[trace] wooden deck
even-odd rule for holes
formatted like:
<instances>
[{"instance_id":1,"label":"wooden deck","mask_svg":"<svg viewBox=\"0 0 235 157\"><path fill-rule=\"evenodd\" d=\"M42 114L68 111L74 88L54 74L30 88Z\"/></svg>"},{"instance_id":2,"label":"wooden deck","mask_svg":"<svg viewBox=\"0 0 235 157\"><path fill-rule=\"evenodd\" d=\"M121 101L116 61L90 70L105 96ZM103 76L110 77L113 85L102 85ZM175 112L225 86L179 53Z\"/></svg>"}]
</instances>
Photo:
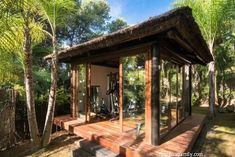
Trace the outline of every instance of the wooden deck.
<instances>
[{"instance_id":1,"label":"wooden deck","mask_svg":"<svg viewBox=\"0 0 235 157\"><path fill-rule=\"evenodd\" d=\"M95 141L101 145L112 150L113 152L121 154L127 157L142 157L167 156L177 156L176 152L177 153L181 153L188 152L191 150L194 143L201 130L205 120L205 116L196 114L191 115L193 116L187 118L170 132L166 137L161 140L161 145L157 146L147 145L144 140L144 135L136 139L133 135L133 129L126 126L125 130L129 129L131 131L128 133L121 133L118 121L105 121L87 124L86 124L81 120L72 118L68 115L57 117L56 116L54 120L54 124L77 135L89 140Z\"/></svg>"}]
</instances>

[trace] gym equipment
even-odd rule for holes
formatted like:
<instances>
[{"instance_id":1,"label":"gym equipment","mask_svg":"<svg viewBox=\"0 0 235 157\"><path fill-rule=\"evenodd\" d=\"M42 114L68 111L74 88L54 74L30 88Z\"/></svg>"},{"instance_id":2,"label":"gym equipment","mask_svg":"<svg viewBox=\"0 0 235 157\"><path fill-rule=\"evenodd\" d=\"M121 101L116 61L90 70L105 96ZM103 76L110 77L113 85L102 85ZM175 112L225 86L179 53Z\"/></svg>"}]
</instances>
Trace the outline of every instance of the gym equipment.
<instances>
[{"instance_id":1,"label":"gym equipment","mask_svg":"<svg viewBox=\"0 0 235 157\"><path fill-rule=\"evenodd\" d=\"M100 86L91 86L91 102L92 110L94 113L98 113L98 112L100 105Z\"/></svg>"},{"instance_id":2,"label":"gym equipment","mask_svg":"<svg viewBox=\"0 0 235 157\"><path fill-rule=\"evenodd\" d=\"M108 95L109 105L109 109L110 113L113 118L117 116L118 116L119 112L119 86L118 77L118 73L114 73L110 72L111 73L107 75L107 90L106 95Z\"/></svg>"},{"instance_id":3,"label":"gym equipment","mask_svg":"<svg viewBox=\"0 0 235 157\"><path fill-rule=\"evenodd\" d=\"M114 73L110 72L107 76L107 89L106 94L108 98L108 101L106 105L103 97L102 99L100 95L101 90L99 85L93 86L91 86L91 100L90 98L91 104L91 111L95 113L96 115L96 116L104 118L110 118L115 119L119 114L119 86L118 77L118 73Z\"/></svg>"}]
</instances>

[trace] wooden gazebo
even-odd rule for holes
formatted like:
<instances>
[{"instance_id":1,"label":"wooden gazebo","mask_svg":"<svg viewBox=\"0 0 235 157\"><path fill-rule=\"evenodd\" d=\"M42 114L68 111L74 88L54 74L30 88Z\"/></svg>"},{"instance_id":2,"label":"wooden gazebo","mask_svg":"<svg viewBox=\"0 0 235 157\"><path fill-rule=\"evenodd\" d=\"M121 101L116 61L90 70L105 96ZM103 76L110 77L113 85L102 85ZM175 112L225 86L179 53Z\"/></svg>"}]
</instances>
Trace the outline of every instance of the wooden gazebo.
<instances>
[{"instance_id":1,"label":"wooden gazebo","mask_svg":"<svg viewBox=\"0 0 235 157\"><path fill-rule=\"evenodd\" d=\"M59 52L59 61L71 64L71 116L55 117L55 124L65 128L84 137L98 142L114 151L128 156L133 147L130 147L130 141L123 144L123 138L127 139L130 138L133 140L141 139L142 143L149 145L155 148L160 152L159 147L163 147L163 143L171 140L168 136L173 136L175 130L187 129L180 133L185 133L192 128L198 136L203 120L204 119L197 115L192 116L191 107L191 64L200 64L205 65L213 60L206 43L203 38L197 24L194 20L191 9L187 7L182 8L175 9L159 16L149 18L148 20L141 23L95 39L74 46ZM98 118L92 105L93 90L97 87L101 93L104 104L111 101L101 92L106 93L107 85L103 83L107 80L106 76L115 72L117 73L118 91L118 98L116 102L118 106L118 111L115 118ZM106 142L103 134L99 136L101 132L106 130L110 133L109 127L114 126L106 124L115 122L115 136L111 137L107 135ZM133 128L136 130L143 124L144 125L143 134L133 137L127 127ZM134 105L133 114L135 118L129 118L134 125L129 124L125 126L128 113L133 111L129 107ZM92 136L88 136L89 133L83 132L81 128L86 126L95 132L95 126L98 134L92 133ZM144 80L142 84L137 87L136 83L130 81L129 71L133 72L133 80ZM138 105L141 106L141 114L142 119L135 123L138 116L134 115L137 111ZM128 60L130 56L139 56L131 59L135 60L136 68L130 65ZM143 90L143 101L135 97L135 94L140 93L139 86ZM107 143L111 139L111 143L115 143L115 138L119 143L118 148ZM132 86L135 86L129 95L127 94ZM134 71L139 69L137 79ZM80 64L84 67L82 75ZM182 152L186 151L190 148L187 146ZM135 148L138 149L142 148L141 144ZM191 141L195 141L194 136L192 136ZM122 147L126 148L124 153ZM103 121L108 121L105 125ZM86 98L83 102L83 96ZM120 144L120 138L123 137ZM192 144L190 141L186 144ZM50 55L45 58L49 59ZM80 86L83 86L83 91ZM182 125L191 126L186 127Z\"/></svg>"}]
</instances>

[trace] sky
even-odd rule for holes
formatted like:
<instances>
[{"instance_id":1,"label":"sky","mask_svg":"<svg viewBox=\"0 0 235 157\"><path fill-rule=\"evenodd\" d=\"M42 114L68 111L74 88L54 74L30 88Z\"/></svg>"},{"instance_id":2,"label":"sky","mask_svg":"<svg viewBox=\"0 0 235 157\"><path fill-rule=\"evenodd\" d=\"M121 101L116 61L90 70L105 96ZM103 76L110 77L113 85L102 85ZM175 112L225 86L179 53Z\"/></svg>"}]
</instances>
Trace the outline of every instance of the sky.
<instances>
[{"instance_id":1,"label":"sky","mask_svg":"<svg viewBox=\"0 0 235 157\"><path fill-rule=\"evenodd\" d=\"M110 13L113 18L113 19L120 18L124 19L130 25L132 25L146 20L150 17L152 17L158 15L167 11L171 9L171 3L175 0L108 0L108 2L110 6Z\"/></svg>"}]
</instances>

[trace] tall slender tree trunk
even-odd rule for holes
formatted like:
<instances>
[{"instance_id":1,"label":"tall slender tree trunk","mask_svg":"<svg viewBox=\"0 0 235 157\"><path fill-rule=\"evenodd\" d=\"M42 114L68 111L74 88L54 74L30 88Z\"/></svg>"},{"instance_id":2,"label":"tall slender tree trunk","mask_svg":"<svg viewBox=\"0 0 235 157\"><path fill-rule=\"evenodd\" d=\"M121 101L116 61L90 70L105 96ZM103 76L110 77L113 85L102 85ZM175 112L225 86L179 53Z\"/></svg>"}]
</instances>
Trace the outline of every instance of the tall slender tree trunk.
<instances>
[{"instance_id":1,"label":"tall slender tree trunk","mask_svg":"<svg viewBox=\"0 0 235 157\"><path fill-rule=\"evenodd\" d=\"M51 62L51 85L49 95L48 107L47 112L44 128L43 133L42 142L42 146L47 146L45 145L49 144L51 138L50 137L51 135L53 122L54 116L55 107L56 99L57 82L58 76L57 78L58 72L58 54L56 46L57 46L57 42L55 37L54 35L53 42L53 52Z\"/></svg>"},{"instance_id":2,"label":"tall slender tree trunk","mask_svg":"<svg viewBox=\"0 0 235 157\"><path fill-rule=\"evenodd\" d=\"M213 118L215 114L214 110L215 102L215 93L216 95L215 90L216 90L215 87L216 89L215 84L215 62L213 61L209 63L209 104L210 112L210 116ZM209 43L209 49L214 59L213 50L213 43Z\"/></svg>"},{"instance_id":3,"label":"tall slender tree trunk","mask_svg":"<svg viewBox=\"0 0 235 157\"><path fill-rule=\"evenodd\" d=\"M33 82L32 73L32 57L31 40L30 31L29 27L25 26L27 27L24 30L24 71L24 79L26 94L27 113L28 122L29 126L29 129L31 140L34 144L35 145L41 144L40 143L40 139L37 122L36 117L35 107L34 94Z\"/></svg>"},{"instance_id":4,"label":"tall slender tree trunk","mask_svg":"<svg viewBox=\"0 0 235 157\"><path fill-rule=\"evenodd\" d=\"M198 79L199 77L198 86L198 90L199 98L198 98L200 103L203 102L201 100L203 96L202 95L202 91L201 87L202 83L202 71L198 71ZM200 105L201 104L199 104L199 105Z\"/></svg>"}]
</instances>

